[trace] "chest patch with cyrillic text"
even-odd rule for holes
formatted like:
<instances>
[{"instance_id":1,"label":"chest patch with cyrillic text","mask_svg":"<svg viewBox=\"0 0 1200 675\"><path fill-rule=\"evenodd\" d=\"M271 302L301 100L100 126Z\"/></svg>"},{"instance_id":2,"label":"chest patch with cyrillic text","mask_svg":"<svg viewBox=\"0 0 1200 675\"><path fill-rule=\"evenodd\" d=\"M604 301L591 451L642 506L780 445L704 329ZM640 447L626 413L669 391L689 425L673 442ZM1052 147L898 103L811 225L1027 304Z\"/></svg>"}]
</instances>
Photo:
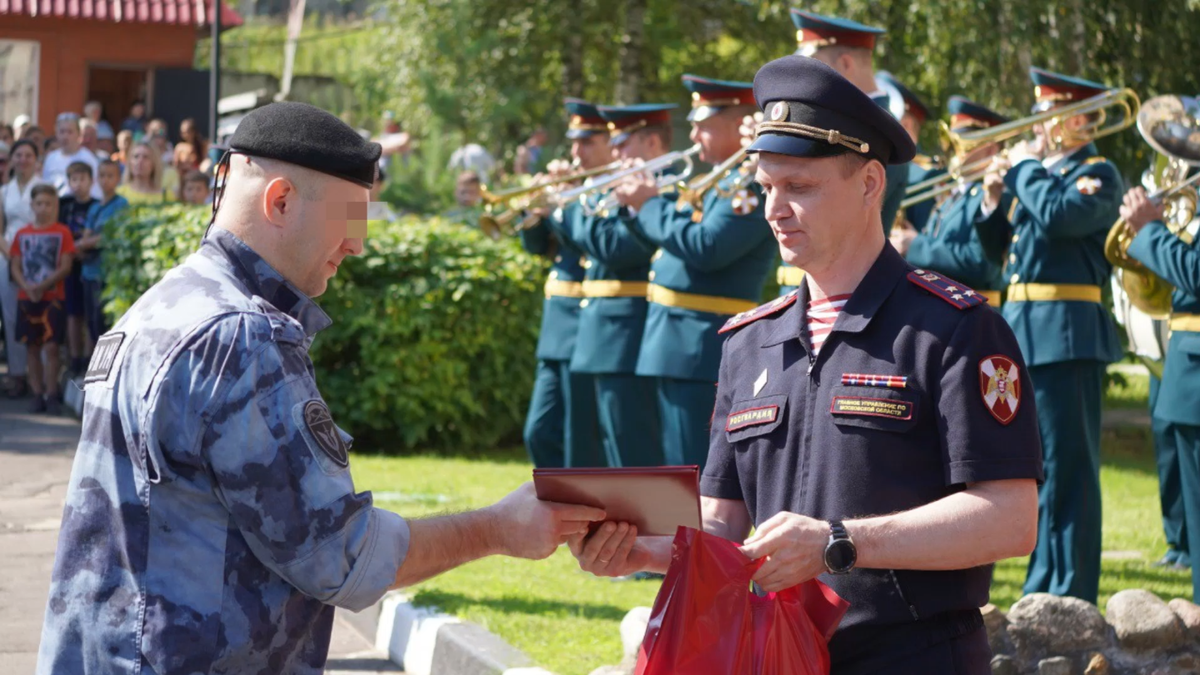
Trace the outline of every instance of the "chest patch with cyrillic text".
<instances>
[{"instance_id":1,"label":"chest patch with cyrillic text","mask_svg":"<svg viewBox=\"0 0 1200 675\"><path fill-rule=\"evenodd\" d=\"M731 413L727 418L726 431L733 431L744 428L774 422L778 418L779 406L772 405L754 408Z\"/></svg>"},{"instance_id":2,"label":"chest patch with cyrillic text","mask_svg":"<svg viewBox=\"0 0 1200 675\"><path fill-rule=\"evenodd\" d=\"M914 405L910 402L901 400L846 396L835 396L831 408L831 414L840 415L879 417L900 420L912 420Z\"/></svg>"}]
</instances>

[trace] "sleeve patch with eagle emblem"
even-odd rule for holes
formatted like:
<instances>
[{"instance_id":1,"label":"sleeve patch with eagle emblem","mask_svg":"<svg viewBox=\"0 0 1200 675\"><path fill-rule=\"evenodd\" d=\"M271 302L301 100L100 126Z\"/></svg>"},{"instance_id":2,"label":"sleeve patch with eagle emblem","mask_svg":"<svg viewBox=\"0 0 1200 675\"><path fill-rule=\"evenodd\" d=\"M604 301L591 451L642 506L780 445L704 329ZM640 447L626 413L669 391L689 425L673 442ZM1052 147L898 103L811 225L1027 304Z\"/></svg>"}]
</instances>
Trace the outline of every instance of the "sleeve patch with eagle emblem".
<instances>
[{"instance_id":1,"label":"sleeve patch with eagle emblem","mask_svg":"<svg viewBox=\"0 0 1200 675\"><path fill-rule=\"evenodd\" d=\"M1098 178L1093 176L1082 176L1076 180L1075 187L1081 193L1088 196L1095 195L1100 189L1102 185L1102 181Z\"/></svg>"},{"instance_id":2,"label":"sleeve patch with eagle emblem","mask_svg":"<svg viewBox=\"0 0 1200 675\"><path fill-rule=\"evenodd\" d=\"M744 188L737 191L732 200L732 208L735 214L740 215L748 215L752 213L756 210L760 203L759 197L751 190Z\"/></svg>"}]
</instances>

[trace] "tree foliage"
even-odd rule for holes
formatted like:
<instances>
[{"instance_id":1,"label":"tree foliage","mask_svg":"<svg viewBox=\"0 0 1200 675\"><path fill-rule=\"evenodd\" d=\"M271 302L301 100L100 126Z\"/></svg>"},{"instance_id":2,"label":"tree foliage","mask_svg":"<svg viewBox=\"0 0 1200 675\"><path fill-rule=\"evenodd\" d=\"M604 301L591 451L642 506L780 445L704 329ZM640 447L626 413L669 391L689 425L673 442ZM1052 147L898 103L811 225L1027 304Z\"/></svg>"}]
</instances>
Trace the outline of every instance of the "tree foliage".
<instances>
[{"instance_id":1,"label":"tree foliage","mask_svg":"<svg viewBox=\"0 0 1200 675\"><path fill-rule=\"evenodd\" d=\"M380 43L380 56L363 65L363 77L377 84L392 107L416 130L439 120L495 151L510 149L537 125L561 132L561 98L569 94L604 102L669 101L688 103L678 77L685 72L748 81L762 63L793 51L795 31L787 13L791 3L774 0L385 0L383 11L393 23ZM1200 17L1195 0L1091 0L814 0L803 7L886 27L889 32L877 48L877 66L891 71L922 95L940 117L947 97L959 93L1015 116L1026 114L1034 100L1026 69L1033 64L1112 84L1132 87L1143 99L1159 93L1197 93ZM1129 176L1141 171L1147 149L1132 130L1101 143L1102 150L1118 161ZM930 124L923 138L927 147L936 148L936 132Z\"/></svg>"}]
</instances>

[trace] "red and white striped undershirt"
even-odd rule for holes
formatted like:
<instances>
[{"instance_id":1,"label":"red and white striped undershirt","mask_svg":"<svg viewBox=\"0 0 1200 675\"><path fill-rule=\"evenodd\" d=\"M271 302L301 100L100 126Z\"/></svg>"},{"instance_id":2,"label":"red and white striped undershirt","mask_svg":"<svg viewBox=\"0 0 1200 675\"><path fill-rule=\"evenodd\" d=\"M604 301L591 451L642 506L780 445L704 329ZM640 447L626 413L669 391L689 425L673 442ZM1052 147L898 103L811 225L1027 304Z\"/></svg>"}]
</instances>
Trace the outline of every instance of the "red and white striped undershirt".
<instances>
[{"instance_id":1,"label":"red and white striped undershirt","mask_svg":"<svg viewBox=\"0 0 1200 675\"><path fill-rule=\"evenodd\" d=\"M810 340L813 357L817 355L831 331L840 313L852 294L844 294L826 297L825 299L808 302L806 318L806 324Z\"/></svg>"}]
</instances>

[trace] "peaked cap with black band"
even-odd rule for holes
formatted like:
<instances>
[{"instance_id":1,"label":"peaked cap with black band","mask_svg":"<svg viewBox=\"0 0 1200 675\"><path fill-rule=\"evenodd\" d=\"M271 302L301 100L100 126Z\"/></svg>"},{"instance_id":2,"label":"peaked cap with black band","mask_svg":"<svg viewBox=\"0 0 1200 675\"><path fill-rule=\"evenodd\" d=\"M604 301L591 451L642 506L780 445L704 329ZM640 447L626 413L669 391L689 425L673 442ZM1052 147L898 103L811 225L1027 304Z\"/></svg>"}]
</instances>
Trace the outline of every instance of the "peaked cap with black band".
<instances>
[{"instance_id":1,"label":"peaked cap with black band","mask_svg":"<svg viewBox=\"0 0 1200 675\"><path fill-rule=\"evenodd\" d=\"M754 94L764 114L764 120L757 126L756 139L747 152L766 152L801 157L826 157L852 152L885 164L902 164L912 160L916 152L915 144L898 120L857 87L824 63L809 57L790 55L772 61L759 69L754 81Z\"/></svg>"},{"instance_id":2,"label":"peaked cap with black band","mask_svg":"<svg viewBox=\"0 0 1200 675\"><path fill-rule=\"evenodd\" d=\"M311 105L297 102L274 102L251 111L239 122L235 132L228 141L229 152L290 163L342 179L367 188L372 187L375 179L377 162L383 150L380 145L362 138L355 130L333 114Z\"/></svg>"}]
</instances>

